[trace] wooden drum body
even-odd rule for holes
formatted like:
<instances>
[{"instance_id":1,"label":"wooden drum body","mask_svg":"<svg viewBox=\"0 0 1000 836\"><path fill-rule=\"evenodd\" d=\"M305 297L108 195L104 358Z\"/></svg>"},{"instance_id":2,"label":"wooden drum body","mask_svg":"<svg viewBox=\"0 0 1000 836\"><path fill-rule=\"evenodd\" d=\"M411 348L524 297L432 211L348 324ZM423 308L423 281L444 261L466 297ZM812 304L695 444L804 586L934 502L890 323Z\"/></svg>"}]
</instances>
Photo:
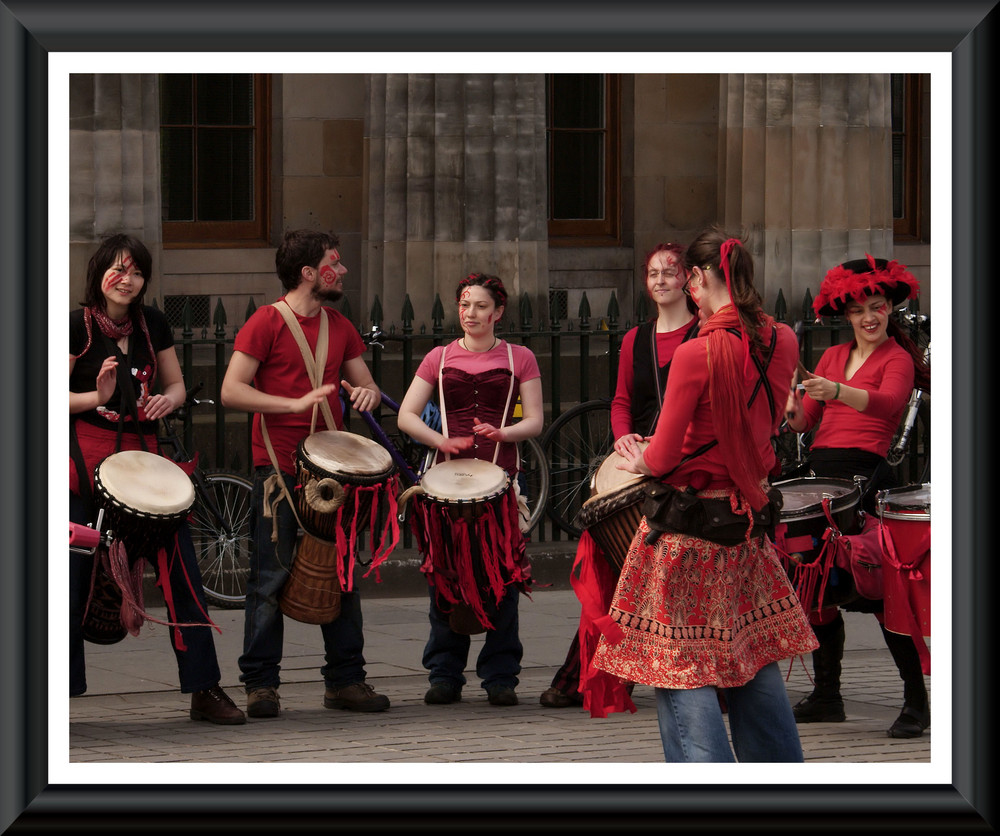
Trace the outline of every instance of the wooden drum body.
<instances>
[{"instance_id":1,"label":"wooden drum body","mask_svg":"<svg viewBox=\"0 0 1000 836\"><path fill-rule=\"evenodd\" d=\"M141 451L123 451L107 457L94 470L94 489L97 506L104 510L105 530L113 543L118 542L124 547L130 567L143 558L151 559L159 549L167 547L188 515L195 499L194 486L188 475L174 462L157 454ZM123 598L121 589L108 572L105 561L98 558L92 596L84 618L83 631L85 640L100 644L111 644L123 639L128 632L121 619Z\"/></svg>"},{"instance_id":2,"label":"wooden drum body","mask_svg":"<svg viewBox=\"0 0 1000 836\"><path fill-rule=\"evenodd\" d=\"M926 483L918 486L880 491L877 496L877 508L882 527L884 601L886 629L896 633L929 639L931 627L931 539L930 535L931 513L931 485Z\"/></svg>"},{"instance_id":3,"label":"wooden drum body","mask_svg":"<svg viewBox=\"0 0 1000 836\"><path fill-rule=\"evenodd\" d=\"M837 606L859 598L849 571L830 565L825 587L810 587L808 594L803 594L805 586L801 581L808 572L819 570L818 561L826 555L824 534L832 522L842 534L855 534L861 531L860 485L848 480L818 477L806 477L774 483L773 487L781 492L783 503L775 543L777 550L790 558L787 568L804 608L809 611L818 609L821 601L823 607Z\"/></svg>"},{"instance_id":4,"label":"wooden drum body","mask_svg":"<svg viewBox=\"0 0 1000 836\"><path fill-rule=\"evenodd\" d=\"M387 450L372 439L344 431L320 431L305 438L298 444L296 461L297 483L295 491L296 509L305 532L299 542L288 580L279 598L279 606L285 615L304 623L325 624L334 621L340 615L340 594L343 587L342 576L354 568L342 565L357 534L369 528L373 512L379 511L375 499L390 489L396 468Z\"/></svg>"},{"instance_id":5,"label":"wooden drum body","mask_svg":"<svg viewBox=\"0 0 1000 836\"><path fill-rule=\"evenodd\" d=\"M624 459L617 451L608 455L593 476L591 484L591 497L583 504L576 520L577 524L588 532L600 548L616 574L620 574L630 547L642 518L641 507L645 497L644 487L649 478L618 469L616 465ZM649 442L641 442L640 447L645 448Z\"/></svg>"}]
</instances>

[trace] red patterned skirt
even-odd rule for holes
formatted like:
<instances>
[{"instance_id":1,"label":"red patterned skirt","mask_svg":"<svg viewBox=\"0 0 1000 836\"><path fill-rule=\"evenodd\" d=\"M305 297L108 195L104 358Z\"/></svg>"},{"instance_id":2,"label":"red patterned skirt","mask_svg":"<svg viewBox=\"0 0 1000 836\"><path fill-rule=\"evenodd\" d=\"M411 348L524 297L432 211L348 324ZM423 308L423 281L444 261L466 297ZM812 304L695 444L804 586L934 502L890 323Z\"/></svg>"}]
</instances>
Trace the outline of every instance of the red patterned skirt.
<instances>
[{"instance_id":1,"label":"red patterned skirt","mask_svg":"<svg viewBox=\"0 0 1000 836\"><path fill-rule=\"evenodd\" d=\"M623 679L662 688L687 689L709 686L726 688L744 685L769 663L814 650L818 645L805 613L767 537L758 537L729 548L689 535L665 533L650 547L643 541L649 530L644 517L631 545L612 600L610 616L625 635L614 644L602 635L593 658L594 666Z\"/></svg>"}]
</instances>

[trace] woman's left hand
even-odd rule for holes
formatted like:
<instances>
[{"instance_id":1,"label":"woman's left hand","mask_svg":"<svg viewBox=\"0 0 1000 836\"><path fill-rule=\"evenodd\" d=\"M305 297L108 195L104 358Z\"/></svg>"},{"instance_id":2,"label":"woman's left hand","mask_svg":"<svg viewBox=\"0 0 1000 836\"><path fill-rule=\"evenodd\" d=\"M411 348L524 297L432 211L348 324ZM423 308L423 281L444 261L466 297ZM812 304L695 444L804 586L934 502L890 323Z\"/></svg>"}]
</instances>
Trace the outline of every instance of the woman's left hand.
<instances>
[{"instance_id":1,"label":"woman's left hand","mask_svg":"<svg viewBox=\"0 0 1000 836\"><path fill-rule=\"evenodd\" d=\"M837 392L837 383L824 378L813 375L802 380L802 384L806 392L813 400L820 401L834 400Z\"/></svg>"},{"instance_id":2,"label":"woman's left hand","mask_svg":"<svg viewBox=\"0 0 1000 836\"><path fill-rule=\"evenodd\" d=\"M148 420L156 420L168 415L174 411L175 407L168 397L162 394L157 394L150 397L144 405L144 410Z\"/></svg>"},{"instance_id":3,"label":"woman's left hand","mask_svg":"<svg viewBox=\"0 0 1000 836\"><path fill-rule=\"evenodd\" d=\"M642 450L637 448L634 453L628 453L622 454L622 459L615 464L616 469L647 476L651 476L652 472L647 466L644 460L644 455Z\"/></svg>"},{"instance_id":4,"label":"woman's left hand","mask_svg":"<svg viewBox=\"0 0 1000 836\"><path fill-rule=\"evenodd\" d=\"M504 441L504 435L503 428L495 428L492 424L484 423L474 419L473 428L473 433L477 436L483 436L493 441L500 442Z\"/></svg>"}]
</instances>

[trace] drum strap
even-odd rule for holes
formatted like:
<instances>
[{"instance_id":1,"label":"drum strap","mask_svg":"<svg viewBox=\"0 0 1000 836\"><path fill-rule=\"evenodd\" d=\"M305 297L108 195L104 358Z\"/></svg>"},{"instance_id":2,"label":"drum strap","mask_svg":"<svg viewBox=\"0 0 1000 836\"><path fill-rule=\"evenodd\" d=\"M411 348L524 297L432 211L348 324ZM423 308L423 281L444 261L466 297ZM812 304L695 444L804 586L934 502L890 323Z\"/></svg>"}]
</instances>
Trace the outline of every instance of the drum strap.
<instances>
[{"instance_id":1,"label":"drum strap","mask_svg":"<svg viewBox=\"0 0 1000 836\"><path fill-rule=\"evenodd\" d=\"M443 383L443 376L447 347L442 351L438 377L440 409L442 424L442 432L445 437L449 438ZM511 344L506 342L509 367L511 374L507 400L502 414L499 428L502 429L506 422L508 416L513 395L514 381L514 369ZM492 463L497 463L501 442L496 442ZM517 456L517 468L520 468L519 450ZM450 460L450 453L445 453L445 461Z\"/></svg>"},{"instance_id":2,"label":"drum strap","mask_svg":"<svg viewBox=\"0 0 1000 836\"><path fill-rule=\"evenodd\" d=\"M329 319L321 307L319 333L315 357L309 346L300 323L286 301L282 299L273 305L280 313L299 347L310 380L314 389L322 386L329 345ZM337 429L328 400L324 399L318 406L322 410L324 420L329 430ZM310 435L316 431L317 417L317 406L314 405L311 423Z\"/></svg>"}]
</instances>

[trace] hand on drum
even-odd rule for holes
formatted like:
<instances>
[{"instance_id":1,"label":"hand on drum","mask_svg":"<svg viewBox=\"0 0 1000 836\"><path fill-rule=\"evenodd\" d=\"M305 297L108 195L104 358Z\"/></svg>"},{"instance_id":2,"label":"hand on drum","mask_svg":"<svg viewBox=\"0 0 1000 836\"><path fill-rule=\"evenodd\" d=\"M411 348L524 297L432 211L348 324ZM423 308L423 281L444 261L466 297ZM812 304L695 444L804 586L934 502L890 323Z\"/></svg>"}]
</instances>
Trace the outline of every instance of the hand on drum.
<instances>
[{"instance_id":1,"label":"hand on drum","mask_svg":"<svg viewBox=\"0 0 1000 836\"><path fill-rule=\"evenodd\" d=\"M484 436L493 441L499 442L504 441L503 433L501 428L497 428L491 424L481 422L477 419L474 419L473 426L473 431L476 436Z\"/></svg>"},{"instance_id":2,"label":"hand on drum","mask_svg":"<svg viewBox=\"0 0 1000 836\"><path fill-rule=\"evenodd\" d=\"M441 442L437 445L437 449L448 454L456 454L473 446L474 442L474 437L470 436L447 438L442 436Z\"/></svg>"},{"instance_id":3,"label":"hand on drum","mask_svg":"<svg viewBox=\"0 0 1000 836\"><path fill-rule=\"evenodd\" d=\"M366 386L352 386L347 380L342 380L341 385L347 392L351 403L355 409L360 412L369 412L378 407L381 402L381 396L377 389L373 389Z\"/></svg>"},{"instance_id":4,"label":"hand on drum","mask_svg":"<svg viewBox=\"0 0 1000 836\"><path fill-rule=\"evenodd\" d=\"M636 447L634 451L629 451L620 454L623 459L615 464L616 469L647 476L653 475L651 471L647 466L644 460L643 449Z\"/></svg>"},{"instance_id":5,"label":"hand on drum","mask_svg":"<svg viewBox=\"0 0 1000 836\"><path fill-rule=\"evenodd\" d=\"M614 443L613 448L619 455L633 458L640 450L638 443L646 440L641 435L634 433L621 436Z\"/></svg>"}]
</instances>

